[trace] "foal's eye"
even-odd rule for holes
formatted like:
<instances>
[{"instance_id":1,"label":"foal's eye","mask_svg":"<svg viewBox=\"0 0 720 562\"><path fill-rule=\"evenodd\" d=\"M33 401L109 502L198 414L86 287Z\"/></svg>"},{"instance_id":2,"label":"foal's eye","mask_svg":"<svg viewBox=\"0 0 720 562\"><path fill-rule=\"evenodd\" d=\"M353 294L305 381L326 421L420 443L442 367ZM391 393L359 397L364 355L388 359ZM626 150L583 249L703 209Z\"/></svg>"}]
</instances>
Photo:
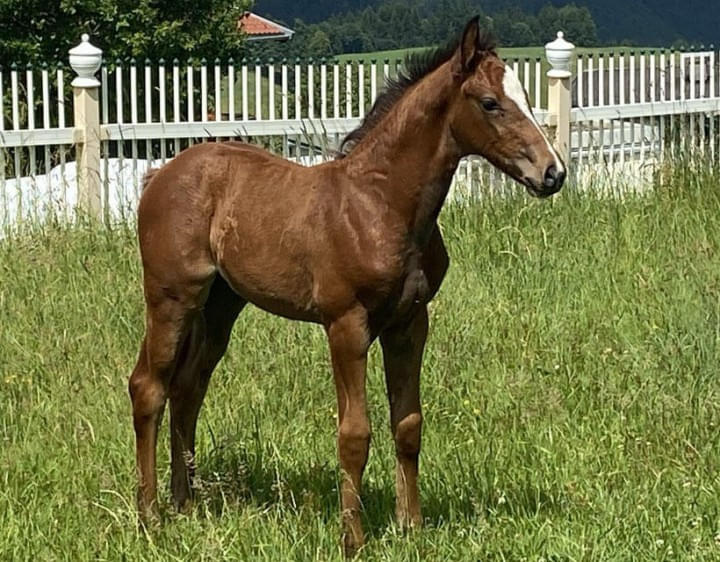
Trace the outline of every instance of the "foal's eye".
<instances>
[{"instance_id":1,"label":"foal's eye","mask_svg":"<svg viewBox=\"0 0 720 562\"><path fill-rule=\"evenodd\" d=\"M490 112L500 109L498 102L493 98L483 98L479 101L484 110Z\"/></svg>"}]
</instances>

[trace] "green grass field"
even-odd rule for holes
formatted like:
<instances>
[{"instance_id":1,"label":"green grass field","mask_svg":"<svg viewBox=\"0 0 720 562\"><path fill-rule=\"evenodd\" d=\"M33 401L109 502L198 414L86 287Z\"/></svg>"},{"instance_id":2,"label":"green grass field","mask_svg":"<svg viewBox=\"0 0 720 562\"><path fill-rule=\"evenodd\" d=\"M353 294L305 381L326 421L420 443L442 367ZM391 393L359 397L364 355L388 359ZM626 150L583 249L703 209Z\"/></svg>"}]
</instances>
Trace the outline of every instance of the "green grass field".
<instances>
[{"instance_id":1,"label":"green grass field","mask_svg":"<svg viewBox=\"0 0 720 562\"><path fill-rule=\"evenodd\" d=\"M374 436L363 496L368 543L361 560L720 560L720 198L720 172L706 164L693 169L680 166L651 195L618 199L575 195L571 186L551 201L538 201L522 196L445 208L441 219L452 259L450 274L431 310L431 329L423 377L425 428L421 466L425 529L403 536L392 523L394 474L379 351L373 348L368 379ZM0 246L0 560L340 560L333 386L323 332L319 327L284 321L251 308L239 318L228 354L214 376L198 428L198 508L189 516L173 515L168 506L168 439L166 425L161 436L160 475L166 520L148 536L139 531L134 512L134 443L126 383L136 357L143 319L139 263L133 229L45 227Z\"/></svg>"}]
</instances>

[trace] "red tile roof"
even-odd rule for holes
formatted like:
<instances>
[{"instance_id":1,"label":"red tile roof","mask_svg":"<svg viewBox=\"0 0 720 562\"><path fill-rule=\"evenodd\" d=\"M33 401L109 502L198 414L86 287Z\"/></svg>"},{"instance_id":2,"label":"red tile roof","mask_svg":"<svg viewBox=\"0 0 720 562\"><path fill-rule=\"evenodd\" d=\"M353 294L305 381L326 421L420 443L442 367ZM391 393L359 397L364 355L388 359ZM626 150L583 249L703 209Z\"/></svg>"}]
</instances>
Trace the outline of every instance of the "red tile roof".
<instances>
[{"instance_id":1,"label":"red tile roof","mask_svg":"<svg viewBox=\"0 0 720 562\"><path fill-rule=\"evenodd\" d=\"M294 32L288 28L257 15L251 12L245 12L238 22L238 28L251 37L290 37Z\"/></svg>"}]
</instances>

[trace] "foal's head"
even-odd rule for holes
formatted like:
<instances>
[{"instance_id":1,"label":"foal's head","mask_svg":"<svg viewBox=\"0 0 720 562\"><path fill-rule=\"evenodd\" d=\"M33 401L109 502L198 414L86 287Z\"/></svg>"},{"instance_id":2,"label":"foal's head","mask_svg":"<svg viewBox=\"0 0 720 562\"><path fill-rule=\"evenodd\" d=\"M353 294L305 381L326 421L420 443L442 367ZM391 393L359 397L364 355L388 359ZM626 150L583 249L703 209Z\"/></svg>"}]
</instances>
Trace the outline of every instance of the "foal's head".
<instances>
[{"instance_id":1,"label":"foal's head","mask_svg":"<svg viewBox=\"0 0 720 562\"><path fill-rule=\"evenodd\" d=\"M505 65L497 55L492 44L480 30L477 17L468 23L458 46L450 61L452 76L459 89L459 94L454 97L449 113L450 127L453 136L463 154L480 154L498 168L525 186L530 194L537 196L548 196L558 191L562 186L566 173L565 165L551 145L532 114L526 92L511 68Z\"/></svg>"}]
</instances>

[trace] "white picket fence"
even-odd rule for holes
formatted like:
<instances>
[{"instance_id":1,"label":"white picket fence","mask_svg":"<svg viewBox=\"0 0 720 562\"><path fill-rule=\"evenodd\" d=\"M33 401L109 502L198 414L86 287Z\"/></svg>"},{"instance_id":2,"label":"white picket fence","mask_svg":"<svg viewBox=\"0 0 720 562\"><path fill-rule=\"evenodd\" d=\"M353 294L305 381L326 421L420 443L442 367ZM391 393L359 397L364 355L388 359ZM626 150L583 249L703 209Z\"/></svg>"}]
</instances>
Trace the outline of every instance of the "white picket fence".
<instances>
[{"instance_id":1,"label":"white picket fence","mask_svg":"<svg viewBox=\"0 0 720 562\"><path fill-rule=\"evenodd\" d=\"M256 142L287 157L309 164L331 157L341 137L358 125L388 77L396 73L401 61L339 63L335 61L242 61L235 63L124 62L104 63L100 71L99 114L101 205L106 216L129 214L137 198L142 174L148 165L160 165L191 144L216 139L238 138ZM717 51L683 52L626 52L577 57L572 86L573 108L568 108L570 124L570 155L578 186L601 171L611 171L638 185L652 167L663 159L667 151L689 146L717 158L719 147L720 90ZM74 119L71 80L73 71L62 68L15 68L0 69L0 224L10 225L51 210L71 214L79 195L74 163L82 138ZM512 189L505 178L476 157L462 161L453 190L456 197L478 197L482 192ZM506 60L517 72L528 93L540 124L552 121L547 104L546 60Z\"/></svg>"}]
</instances>

